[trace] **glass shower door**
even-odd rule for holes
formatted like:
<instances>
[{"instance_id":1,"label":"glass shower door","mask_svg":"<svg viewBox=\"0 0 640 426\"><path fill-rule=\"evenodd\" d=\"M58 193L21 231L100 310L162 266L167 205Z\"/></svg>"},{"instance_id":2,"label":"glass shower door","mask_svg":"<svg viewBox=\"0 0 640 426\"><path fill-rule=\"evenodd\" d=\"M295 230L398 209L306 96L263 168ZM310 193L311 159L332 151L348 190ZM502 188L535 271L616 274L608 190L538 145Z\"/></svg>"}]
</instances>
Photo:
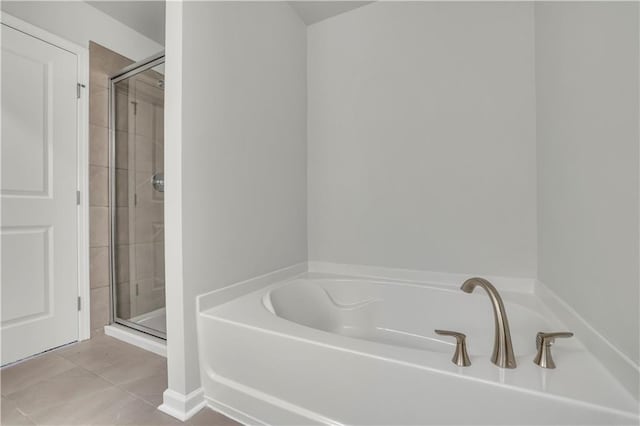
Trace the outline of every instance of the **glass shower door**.
<instances>
[{"instance_id":1,"label":"glass shower door","mask_svg":"<svg viewBox=\"0 0 640 426\"><path fill-rule=\"evenodd\" d=\"M126 68L121 75L112 79L112 155L111 159L112 197L112 271L113 321L164 338L166 337L164 247L164 83L163 56L150 62Z\"/></svg>"}]
</instances>

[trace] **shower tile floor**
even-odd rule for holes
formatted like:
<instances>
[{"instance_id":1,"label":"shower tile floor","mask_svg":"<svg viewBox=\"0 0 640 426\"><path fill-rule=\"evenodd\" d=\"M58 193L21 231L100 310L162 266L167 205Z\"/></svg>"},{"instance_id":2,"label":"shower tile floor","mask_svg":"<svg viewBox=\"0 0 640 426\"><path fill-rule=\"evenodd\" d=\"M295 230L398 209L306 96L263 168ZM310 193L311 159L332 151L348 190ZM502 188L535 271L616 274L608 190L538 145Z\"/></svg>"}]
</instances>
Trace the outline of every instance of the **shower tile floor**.
<instances>
[{"instance_id":1,"label":"shower tile floor","mask_svg":"<svg viewBox=\"0 0 640 426\"><path fill-rule=\"evenodd\" d=\"M7 367L0 370L1 405L0 410L0 425L21 425L181 425L202 426L207 425L234 426L240 424L209 409L204 409L184 423L157 410L167 385L166 359L105 335L101 335L83 342L69 345Z\"/></svg>"},{"instance_id":2,"label":"shower tile floor","mask_svg":"<svg viewBox=\"0 0 640 426\"><path fill-rule=\"evenodd\" d=\"M130 319L129 321L142 325L151 329L159 331L166 334L166 308L162 308Z\"/></svg>"}]
</instances>

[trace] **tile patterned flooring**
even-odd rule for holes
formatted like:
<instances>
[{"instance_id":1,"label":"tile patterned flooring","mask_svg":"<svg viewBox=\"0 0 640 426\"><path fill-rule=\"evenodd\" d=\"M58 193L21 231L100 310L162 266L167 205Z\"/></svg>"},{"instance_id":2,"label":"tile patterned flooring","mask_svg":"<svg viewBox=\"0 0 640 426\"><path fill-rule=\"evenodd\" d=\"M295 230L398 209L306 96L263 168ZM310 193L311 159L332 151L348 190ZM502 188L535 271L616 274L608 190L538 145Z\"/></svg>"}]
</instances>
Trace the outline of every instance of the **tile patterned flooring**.
<instances>
[{"instance_id":1,"label":"tile patterned flooring","mask_svg":"<svg viewBox=\"0 0 640 426\"><path fill-rule=\"evenodd\" d=\"M17 425L144 425L235 426L240 424L209 409L204 409L187 421L183 423L157 410L167 385L166 359L154 354L104 335L100 335L86 341L66 346L0 370L1 403L0 408L0 425Z\"/></svg>"}]
</instances>

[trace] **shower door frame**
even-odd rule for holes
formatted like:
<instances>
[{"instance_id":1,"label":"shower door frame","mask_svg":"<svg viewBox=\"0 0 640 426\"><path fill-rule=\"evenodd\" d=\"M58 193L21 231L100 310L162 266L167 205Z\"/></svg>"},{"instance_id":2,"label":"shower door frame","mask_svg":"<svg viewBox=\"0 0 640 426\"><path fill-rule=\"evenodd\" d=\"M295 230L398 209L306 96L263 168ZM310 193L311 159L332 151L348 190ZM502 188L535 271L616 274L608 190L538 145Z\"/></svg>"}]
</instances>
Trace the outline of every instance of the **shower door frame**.
<instances>
[{"instance_id":1,"label":"shower door frame","mask_svg":"<svg viewBox=\"0 0 640 426\"><path fill-rule=\"evenodd\" d=\"M116 255L117 228L116 221L116 214L117 210L116 201L116 138L115 115L116 111L115 92L115 85L119 82L153 68L165 62L165 52L163 51L126 67L114 74L109 78L109 148L109 215L110 225L109 276L111 301L110 312L110 324L119 324L144 333L166 340L166 333L139 324L129 320L118 318L117 311Z\"/></svg>"}]
</instances>

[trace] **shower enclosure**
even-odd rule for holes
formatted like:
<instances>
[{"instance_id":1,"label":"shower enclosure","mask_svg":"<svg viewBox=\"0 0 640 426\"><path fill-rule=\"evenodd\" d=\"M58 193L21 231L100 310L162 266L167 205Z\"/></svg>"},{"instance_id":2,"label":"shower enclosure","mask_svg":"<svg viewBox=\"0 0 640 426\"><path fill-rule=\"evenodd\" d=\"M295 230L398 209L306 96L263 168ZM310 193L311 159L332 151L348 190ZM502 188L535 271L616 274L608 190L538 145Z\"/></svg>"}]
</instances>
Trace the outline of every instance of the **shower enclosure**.
<instances>
[{"instance_id":1,"label":"shower enclosure","mask_svg":"<svg viewBox=\"0 0 640 426\"><path fill-rule=\"evenodd\" d=\"M111 267L112 321L161 338L166 338L164 249L164 54L161 53L124 69L111 78L110 105L110 190L111 249L110 262Z\"/></svg>"}]
</instances>

